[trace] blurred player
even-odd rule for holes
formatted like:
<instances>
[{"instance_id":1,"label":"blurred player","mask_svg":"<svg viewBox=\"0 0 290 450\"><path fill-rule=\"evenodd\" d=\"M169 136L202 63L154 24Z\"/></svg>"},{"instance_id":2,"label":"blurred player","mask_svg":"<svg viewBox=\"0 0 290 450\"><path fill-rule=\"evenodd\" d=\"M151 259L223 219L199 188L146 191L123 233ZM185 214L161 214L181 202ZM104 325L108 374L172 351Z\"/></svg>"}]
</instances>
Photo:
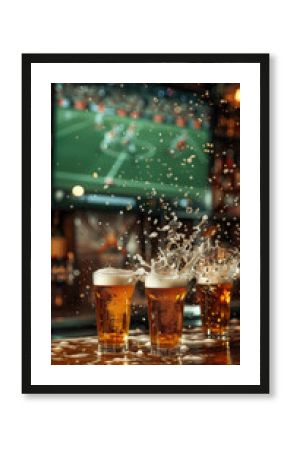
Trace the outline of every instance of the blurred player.
<instances>
[{"instance_id":1,"label":"blurred player","mask_svg":"<svg viewBox=\"0 0 290 450\"><path fill-rule=\"evenodd\" d=\"M124 136L122 140L122 144L126 146L127 146L129 152L131 153L135 153L136 151L136 146L134 140L135 140L136 132L136 127L134 123L131 123L128 127L124 134Z\"/></svg>"},{"instance_id":2,"label":"blurred player","mask_svg":"<svg viewBox=\"0 0 290 450\"><path fill-rule=\"evenodd\" d=\"M183 132L182 135L175 137L172 141L170 145L169 153L171 154L175 154L177 152L181 152L185 150L186 150L188 143L187 145L188 138L188 134L187 132Z\"/></svg>"},{"instance_id":3,"label":"blurred player","mask_svg":"<svg viewBox=\"0 0 290 450\"><path fill-rule=\"evenodd\" d=\"M102 150L106 150L108 149L114 144L118 142L119 142L121 133L123 128L121 125L114 125L112 129L104 133L104 137L100 145L100 146Z\"/></svg>"},{"instance_id":4,"label":"blurred player","mask_svg":"<svg viewBox=\"0 0 290 450\"><path fill-rule=\"evenodd\" d=\"M104 124L104 117L105 109L103 105L101 103L100 105L96 105L96 109L97 111L95 117L95 125L97 129L102 129Z\"/></svg>"}]
</instances>

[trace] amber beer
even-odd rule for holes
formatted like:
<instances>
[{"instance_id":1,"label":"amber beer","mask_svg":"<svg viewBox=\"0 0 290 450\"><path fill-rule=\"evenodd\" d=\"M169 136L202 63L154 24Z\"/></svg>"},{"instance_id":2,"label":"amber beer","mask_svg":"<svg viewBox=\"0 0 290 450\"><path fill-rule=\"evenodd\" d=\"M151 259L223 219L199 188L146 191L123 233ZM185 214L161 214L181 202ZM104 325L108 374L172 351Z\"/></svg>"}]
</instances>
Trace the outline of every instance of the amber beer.
<instances>
[{"instance_id":1,"label":"amber beer","mask_svg":"<svg viewBox=\"0 0 290 450\"><path fill-rule=\"evenodd\" d=\"M202 322L205 331L208 336L224 336L227 328L230 317L230 307L232 286L233 286L231 281L217 280L214 282L210 280L207 283L202 280L196 284L196 291L197 303L200 305Z\"/></svg>"},{"instance_id":2,"label":"amber beer","mask_svg":"<svg viewBox=\"0 0 290 450\"><path fill-rule=\"evenodd\" d=\"M96 307L96 318L99 344L98 349L99 352L118 352L127 350L127 345L130 321L131 300L133 295L135 283L133 271L107 268L98 270L93 273L93 279Z\"/></svg>"},{"instance_id":3,"label":"amber beer","mask_svg":"<svg viewBox=\"0 0 290 450\"><path fill-rule=\"evenodd\" d=\"M170 354L178 351L180 342L183 324L183 305L187 290L187 280L183 277L173 277L161 275L149 274L145 280L145 291L148 302L148 313L151 345L152 353Z\"/></svg>"}]
</instances>

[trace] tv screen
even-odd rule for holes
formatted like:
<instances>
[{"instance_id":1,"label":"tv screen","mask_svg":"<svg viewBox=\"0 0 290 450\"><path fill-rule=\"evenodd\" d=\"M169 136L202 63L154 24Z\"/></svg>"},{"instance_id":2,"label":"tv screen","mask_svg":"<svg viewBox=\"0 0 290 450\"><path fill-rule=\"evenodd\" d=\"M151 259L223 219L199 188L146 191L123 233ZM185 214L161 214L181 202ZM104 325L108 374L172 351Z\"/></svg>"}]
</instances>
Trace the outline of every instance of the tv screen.
<instances>
[{"instance_id":1,"label":"tv screen","mask_svg":"<svg viewBox=\"0 0 290 450\"><path fill-rule=\"evenodd\" d=\"M208 182L209 158L211 151L211 109L207 100L207 92L192 84L189 90L172 85L144 84L54 84L53 89L53 189L57 196L71 196L70 201L91 204L111 202L117 197L144 198L160 198L175 199L182 204L208 211L210 207L210 186Z\"/></svg>"}]
</instances>

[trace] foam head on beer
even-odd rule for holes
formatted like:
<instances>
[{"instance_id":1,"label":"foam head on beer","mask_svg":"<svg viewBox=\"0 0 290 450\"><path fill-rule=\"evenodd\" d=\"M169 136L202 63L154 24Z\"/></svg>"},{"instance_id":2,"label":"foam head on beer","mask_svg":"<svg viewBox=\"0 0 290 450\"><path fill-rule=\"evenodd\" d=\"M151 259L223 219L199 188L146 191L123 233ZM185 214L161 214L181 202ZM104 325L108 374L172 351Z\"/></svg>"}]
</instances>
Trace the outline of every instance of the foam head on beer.
<instances>
[{"instance_id":1,"label":"foam head on beer","mask_svg":"<svg viewBox=\"0 0 290 450\"><path fill-rule=\"evenodd\" d=\"M134 271L128 270L109 267L108 268L104 268L97 270L93 273L93 284L97 286L115 286L135 284L136 279Z\"/></svg>"},{"instance_id":2,"label":"foam head on beer","mask_svg":"<svg viewBox=\"0 0 290 450\"><path fill-rule=\"evenodd\" d=\"M228 280L232 278L229 274L227 269L226 267L220 268L219 268L214 265L205 266L201 271L197 270L197 282L200 284L218 284Z\"/></svg>"},{"instance_id":3,"label":"foam head on beer","mask_svg":"<svg viewBox=\"0 0 290 450\"><path fill-rule=\"evenodd\" d=\"M215 262L207 263L202 263L197 266L196 273L197 283L202 284L216 284L233 281L238 275L239 273L238 261L229 261L231 262L226 262L222 264Z\"/></svg>"},{"instance_id":4,"label":"foam head on beer","mask_svg":"<svg viewBox=\"0 0 290 450\"><path fill-rule=\"evenodd\" d=\"M148 288L153 288L158 289L169 288L186 287L188 282L188 276L184 275L180 275L174 274L174 275L155 272L151 272L145 276L145 287Z\"/></svg>"}]
</instances>

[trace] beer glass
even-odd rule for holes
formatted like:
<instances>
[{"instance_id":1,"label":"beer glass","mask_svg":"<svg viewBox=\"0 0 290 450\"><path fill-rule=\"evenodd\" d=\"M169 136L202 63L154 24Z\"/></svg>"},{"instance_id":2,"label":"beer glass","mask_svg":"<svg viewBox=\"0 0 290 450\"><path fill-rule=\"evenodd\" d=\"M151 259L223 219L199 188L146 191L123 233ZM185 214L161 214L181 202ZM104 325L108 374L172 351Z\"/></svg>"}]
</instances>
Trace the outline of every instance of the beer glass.
<instances>
[{"instance_id":1,"label":"beer glass","mask_svg":"<svg viewBox=\"0 0 290 450\"><path fill-rule=\"evenodd\" d=\"M209 246L203 257L198 263L195 269L196 277L196 298L197 302L200 306L203 327L206 333L210 337L226 337L230 316L231 299L233 287L233 280L239 276L239 252L237 248L231 248L218 245L213 247Z\"/></svg>"},{"instance_id":2,"label":"beer glass","mask_svg":"<svg viewBox=\"0 0 290 450\"><path fill-rule=\"evenodd\" d=\"M209 251L207 255L197 264L196 271L196 296L197 302L200 306L201 310L202 323L206 333L210 337L225 337L230 317L230 308L233 285L233 281L239 274L239 253L234 249L229 249L218 246Z\"/></svg>"},{"instance_id":3,"label":"beer glass","mask_svg":"<svg viewBox=\"0 0 290 450\"><path fill-rule=\"evenodd\" d=\"M145 279L145 291L148 302L148 312L151 346L151 350L153 354L165 355L171 355L178 354L179 350L183 324L183 305L187 290L188 277L182 276L172 276L156 274L148 274Z\"/></svg>"},{"instance_id":4,"label":"beer glass","mask_svg":"<svg viewBox=\"0 0 290 450\"><path fill-rule=\"evenodd\" d=\"M130 320L131 300L133 295L135 284L134 271L111 268L99 269L93 273L93 278L94 292L96 304L96 317L98 336L98 350L100 353L115 352L122 352L127 350Z\"/></svg>"},{"instance_id":5,"label":"beer glass","mask_svg":"<svg viewBox=\"0 0 290 450\"><path fill-rule=\"evenodd\" d=\"M202 324L208 337L221 337L226 335L227 326L230 319L230 310L231 294L233 285L232 280L214 279L206 281L202 279L198 279L196 287L196 294L197 302L200 306L201 312Z\"/></svg>"}]
</instances>

